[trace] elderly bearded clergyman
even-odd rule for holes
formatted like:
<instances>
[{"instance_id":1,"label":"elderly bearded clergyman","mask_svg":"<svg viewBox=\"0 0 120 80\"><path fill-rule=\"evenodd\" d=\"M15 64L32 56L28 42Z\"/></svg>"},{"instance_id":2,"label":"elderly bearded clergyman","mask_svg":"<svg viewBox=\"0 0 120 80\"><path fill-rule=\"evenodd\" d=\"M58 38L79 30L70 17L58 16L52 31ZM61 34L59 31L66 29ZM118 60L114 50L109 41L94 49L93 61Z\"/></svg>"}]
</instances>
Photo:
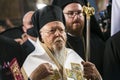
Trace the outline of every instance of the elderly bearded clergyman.
<instances>
[{"instance_id":1,"label":"elderly bearded clergyman","mask_svg":"<svg viewBox=\"0 0 120 80\"><path fill-rule=\"evenodd\" d=\"M67 38L66 36L65 29L65 20L62 11L59 7L53 6L46 6L41 10L37 10L33 15L32 19L34 27L36 28L40 35L39 34L39 39L37 39L37 42L36 49L28 56L23 65L23 67L28 77L32 79L33 80L42 80L40 79L49 80L84 80L84 78L90 79L93 80L101 80L101 75L100 77L99 73L94 65L95 64L93 64L89 62L83 62L83 60L76 52L71 49L65 47Z\"/></svg>"}]
</instances>

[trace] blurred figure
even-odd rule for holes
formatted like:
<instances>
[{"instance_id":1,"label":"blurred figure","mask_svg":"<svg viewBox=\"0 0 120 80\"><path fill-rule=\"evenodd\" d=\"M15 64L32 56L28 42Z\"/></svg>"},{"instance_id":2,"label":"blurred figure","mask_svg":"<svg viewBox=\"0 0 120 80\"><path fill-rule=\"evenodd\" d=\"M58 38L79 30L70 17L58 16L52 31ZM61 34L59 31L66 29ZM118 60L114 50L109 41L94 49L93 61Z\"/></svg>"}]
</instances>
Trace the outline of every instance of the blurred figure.
<instances>
[{"instance_id":1,"label":"blurred figure","mask_svg":"<svg viewBox=\"0 0 120 80\"><path fill-rule=\"evenodd\" d=\"M96 13L98 23L103 34L103 40L105 41L110 37L111 31L111 13L112 9L111 11L112 6L112 2L107 0L108 1L104 0L106 1L106 5L103 6L107 7L102 10Z\"/></svg>"},{"instance_id":2,"label":"blurred figure","mask_svg":"<svg viewBox=\"0 0 120 80\"><path fill-rule=\"evenodd\" d=\"M12 73L12 68L10 71L10 67L13 66L14 67L15 66L19 66L21 69L21 66L23 63L26 57L24 54L25 54L25 52L23 48L19 45L20 44L16 42L12 39L2 35L0 35L0 48L1 46L0 51L0 61L1 69L0 67L1 70L0 71L1 75L0 73L1 79L2 80L10 80L8 79L15 80L13 78L13 74L14 74L16 73ZM17 59L18 65L13 65L14 62L10 62L15 58ZM16 69L20 69L18 68L16 67ZM19 74L17 75L22 75L20 74ZM10 64L12 65L9 65Z\"/></svg>"},{"instance_id":3,"label":"blurred figure","mask_svg":"<svg viewBox=\"0 0 120 80\"><path fill-rule=\"evenodd\" d=\"M28 54L35 50L35 48L32 43L28 40L28 38L24 36L24 40L21 35L25 34L24 33L21 27L17 27L15 28L9 29L0 34L1 35L2 35L11 39L17 42L18 44L19 42L19 45L23 48L25 52L24 53L24 60ZM17 54L17 53L16 52L16 54Z\"/></svg>"},{"instance_id":4,"label":"blurred figure","mask_svg":"<svg viewBox=\"0 0 120 80\"><path fill-rule=\"evenodd\" d=\"M22 26L24 33L26 33L29 41L34 42L36 42L38 36L37 32L32 23L32 18L31 20L33 13L34 15L34 11L30 11L26 13L23 18L23 28ZM34 44L35 43L33 43L33 44Z\"/></svg>"},{"instance_id":5,"label":"blurred figure","mask_svg":"<svg viewBox=\"0 0 120 80\"><path fill-rule=\"evenodd\" d=\"M6 36L13 39L21 45L26 51L27 54L28 52L28 54L32 52L35 48L34 46L35 42L33 41L36 41L37 34L36 31L35 31L33 26L31 22L31 18L34 12L35 11L29 11L28 14L27 12L23 18L23 25L22 26L10 29L9 29L6 31L0 34ZM12 34L13 33L15 34Z\"/></svg>"},{"instance_id":6,"label":"blurred figure","mask_svg":"<svg viewBox=\"0 0 120 80\"><path fill-rule=\"evenodd\" d=\"M29 31L27 35L27 30L31 28L32 28L31 30L32 32L33 28L32 29L33 26L31 22L31 18L34 12L32 11L31 11L26 14L25 15L23 19L23 24L24 26L12 28L5 31L1 33L1 36L5 36L5 39L9 39L4 41L6 41L4 44L4 42L0 45L5 47L2 47L0 51L1 55L0 58L1 56L1 60L2 66L4 62L8 62L12 60L13 58L17 58L18 62L19 65L20 63L20 67L21 69L21 64L23 64L23 62L29 53L30 53L35 50L34 44L33 43L37 40L33 37L37 37L36 35L32 37L33 36L29 36L33 34L32 33L30 34L29 35L30 31ZM22 52L15 48L20 48L20 49L24 51ZM8 44L6 44L10 42L12 42L15 44L10 43L10 44L11 45ZM5 78L7 78L7 75L4 75ZM25 29L23 31L23 28L27 28ZM9 47L11 48L7 49L5 48L8 48ZM12 51L15 53L12 54ZM11 46L12 44L14 47ZM14 52L15 50L17 52ZM15 45L17 44L18 46ZM3 54L4 52L4 56ZM4 37L3 38L4 40Z\"/></svg>"},{"instance_id":7,"label":"blurred figure","mask_svg":"<svg viewBox=\"0 0 120 80\"><path fill-rule=\"evenodd\" d=\"M110 38L108 40L106 43L106 46L104 56L103 72L103 80L119 80L120 78L120 31L115 34Z\"/></svg>"},{"instance_id":8,"label":"blurred figure","mask_svg":"<svg viewBox=\"0 0 120 80\"><path fill-rule=\"evenodd\" d=\"M17 27L8 29L0 34L1 35L5 36L14 40L15 39L22 39L22 36L20 36L24 33L21 26Z\"/></svg>"}]
</instances>

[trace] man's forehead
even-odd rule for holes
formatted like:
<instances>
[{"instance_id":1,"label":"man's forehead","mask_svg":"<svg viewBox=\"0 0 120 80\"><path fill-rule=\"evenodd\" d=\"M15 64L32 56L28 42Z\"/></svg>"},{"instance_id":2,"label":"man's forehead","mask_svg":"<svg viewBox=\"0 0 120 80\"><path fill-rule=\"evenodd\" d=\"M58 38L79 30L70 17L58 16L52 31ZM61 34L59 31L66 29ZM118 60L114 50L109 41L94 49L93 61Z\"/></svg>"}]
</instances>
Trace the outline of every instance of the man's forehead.
<instances>
[{"instance_id":1,"label":"man's forehead","mask_svg":"<svg viewBox=\"0 0 120 80\"><path fill-rule=\"evenodd\" d=\"M55 28L64 28L64 24L62 22L58 21L53 21L48 23L42 28L48 28L46 29Z\"/></svg>"}]
</instances>

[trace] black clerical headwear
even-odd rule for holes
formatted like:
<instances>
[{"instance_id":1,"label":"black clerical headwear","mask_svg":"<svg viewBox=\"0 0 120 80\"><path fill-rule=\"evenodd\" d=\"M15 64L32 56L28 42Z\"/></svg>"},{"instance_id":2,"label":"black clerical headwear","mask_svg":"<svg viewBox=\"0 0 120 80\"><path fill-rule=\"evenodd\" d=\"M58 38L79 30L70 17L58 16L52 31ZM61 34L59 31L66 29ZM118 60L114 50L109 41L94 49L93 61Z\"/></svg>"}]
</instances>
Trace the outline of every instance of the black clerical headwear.
<instances>
[{"instance_id":1,"label":"black clerical headwear","mask_svg":"<svg viewBox=\"0 0 120 80\"><path fill-rule=\"evenodd\" d=\"M83 6L85 4L84 0L63 0L65 1L61 0L53 0L52 5L55 5L61 7L63 10L65 6L71 3L79 3Z\"/></svg>"},{"instance_id":2,"label":"black clerical headwear","mask_svg":"<svg viewBox=\"0 0 120 80\"><path fill-rule=\"evenodd\" d=\"M20 27L16 27L14 28L8 29L0 34L0 35L4 35L5 36L13 39L20 38L22 37L20 36L24 33L21 26Z\"/></svg>"},{"instance_id":3,"label":"black clerical headwear","mask_svg":"<svg viewBox=\"0 0 120 80\"><path fill-rule=\"evenodd\" d=\"M46 24L53 21L60 21L64 23L65 25L65 19L63 15L63 13L61 9L62 8L56 7L58 6L49 5L40 10L35 11L35 12L32 17L32 20L34 27L37 29L38 33L40 29Z\"/></svg>"}]
</instances>

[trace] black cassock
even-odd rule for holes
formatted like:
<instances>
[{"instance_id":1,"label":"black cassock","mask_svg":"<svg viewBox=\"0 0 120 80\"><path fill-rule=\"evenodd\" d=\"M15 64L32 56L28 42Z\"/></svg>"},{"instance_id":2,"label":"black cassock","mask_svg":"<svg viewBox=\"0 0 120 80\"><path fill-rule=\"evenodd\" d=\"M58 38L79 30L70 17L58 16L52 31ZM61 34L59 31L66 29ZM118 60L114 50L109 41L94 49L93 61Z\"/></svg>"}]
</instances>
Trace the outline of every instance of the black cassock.
<instances>
[{"instance_id":1,"label":"black cassock","mask_svg":"<svg viewBox=\"0 0 120 80\"><path fill-rule=\"evenodd\" d=\"M104 75L103 76L104 80L120 80L120 32L119 32L113 36L107 41L104 55L104 66L103 64L104 71Z\"/></svg>"},{"instance_id":2,"label":"black cassock","mask_svg":"<svg viewBox=\"0 0 120 80\"><path fill-rule=\"evenodd\" d=\"M95 65L101 74L102 74L102 71L103 67L102 69L103 64L103 60L104 48L105 47L104 42L100 39L102 38L100 38L96 35L91 33L90 42L90 54L91 52L90 57L90 61L95 64ZM83 38L73 36L67 35L67 47L72 48L74 50L85 60L85 41L86 43L85 39L86 41L85 36L83 40Z\"/></svg>"},{"instance_id":3,"label":"black cassock","mask_svg":"<svg viewBox=\"0 0 120 80\"><path fill-rule=\"evenodd\" d=\"M25 46L26 47L21 46L20 44L16 42L12 39L2 35L0 35L0 66L3 67L4 66L4 62L5 63L11 62L14 58L16 58L20 67L21 67L23 63L27 56L28 54L29 56L30 51L25 51L31 49L33 52L33 47L29 47L29 48ZM0 80L9 80L10 75L5 75L11 70L9 70L3 69L5 70L0 70L0 77L2 77ZM28 45L28 40L27 43ZM0 69L2 69L1 67ZM27 48L29 49L26 49Z\"/></svg>"},{"instance_id":4,"label":"black cassock","mask_svg":"<svg viewBox=\"0 0 120 80\"><path fill-rule=\"evenodd\" d=\"M0 80L11 80L9 79L13 80L13 77L11 76L13 76L10 71L9 67L6 66L6 67L7 68L2 68L5 67L6 64L7 66L8 61L9 63L15 58L16 58L20 67L21 67L26 57L24 54L25 54L24 49L19 45L20 44L14 41L14 40L4 36L0 35L0 66L1 64L0 73L0 78L1 76Z\"/></svg>"},{"instance_id":5,"label":"black cassock","mask_svg":"<svg viewBox=\"0 0 120 80\"><path fill-rule=\"evenodd\" d=\"M14 40L4 36L0 35L0 64L3 64L5 62L9 62L14 58L16 57L21 67L23 62L24 62L24 58L22 57L26 57L23 55L25 55L25 51L24 50L19 44L20 43L15 42Z\"/></svg>"},{"instance_id":6,"label":"black cassock","mask_svg":"<svg viewBox=\"0 0 120 80\"><path fill-rule=\"evenodd\" d=\"M25 59L27 55L33 51L34 51L35 47L34 46L29 40L25 41L22 45L19 45L16 41L15 43L14 39L21 38L23 33L24 33L21 26L19 27L17 27L9 29L1 33L0 34L0 54L4 56L6 57L4 57L0 56L2 59L5 59L5 61L9 61L12 59L10 58L18 57L18 61L21 60L23 60L19 63L21 67L22 63Z\"/></svg>"}]
</instances>

